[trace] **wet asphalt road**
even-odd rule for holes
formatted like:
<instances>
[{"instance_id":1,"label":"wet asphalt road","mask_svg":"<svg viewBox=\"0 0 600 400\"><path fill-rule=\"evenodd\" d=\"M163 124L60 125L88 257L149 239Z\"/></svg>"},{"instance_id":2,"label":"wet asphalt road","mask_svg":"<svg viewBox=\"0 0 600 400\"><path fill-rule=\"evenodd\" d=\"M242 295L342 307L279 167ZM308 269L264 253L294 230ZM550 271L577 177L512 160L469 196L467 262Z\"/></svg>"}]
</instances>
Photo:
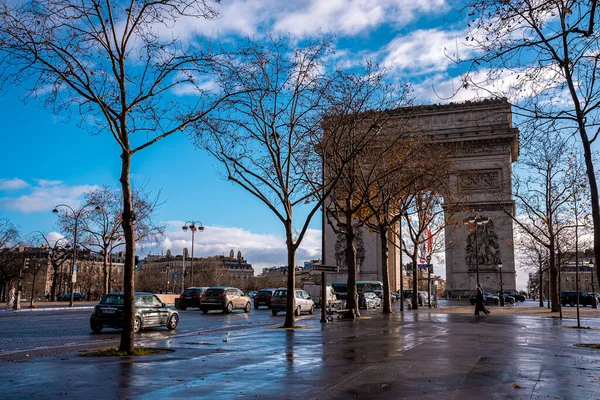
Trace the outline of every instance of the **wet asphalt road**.
<instances>
[{"instance_id":1,"label":"wet asphalt road","mask_svg":"<svg viewBox=\"0 0 600 400\"><path fill-rule=\"evenodd\" d=\"M118 345L121 330L106 328L99 334L94 334L89 327L90 309L80 310L38 311L23 313L0 313L0 361L11 361L29 358L52 356L88 349ZM283 316L273 317L269 309L262 307L247 314L240 311L235 311L229 315L219 312L201 313L197 308L180 311L180 322L176 330L170 331L165 328L154 328L146 330L137 336L140 344L153 342L191 333L203 333L244 329L251 326L255 327L279 323L283 321ZM315 315L302 318L319 318Z\"/></svg>"}]
</instances>

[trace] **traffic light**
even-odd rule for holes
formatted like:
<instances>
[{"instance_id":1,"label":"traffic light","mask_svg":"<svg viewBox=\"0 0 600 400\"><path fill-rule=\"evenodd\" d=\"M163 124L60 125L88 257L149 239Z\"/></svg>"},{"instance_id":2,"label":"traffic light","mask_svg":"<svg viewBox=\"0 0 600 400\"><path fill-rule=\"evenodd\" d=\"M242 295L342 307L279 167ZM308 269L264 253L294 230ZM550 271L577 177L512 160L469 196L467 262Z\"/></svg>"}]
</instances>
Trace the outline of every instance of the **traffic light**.
<instances>
[{"instance_id":1,"label":"traffic light","mask_svg":"<svg viewBox=\"0 0 600 400\"><path fill-rule=\"evenodd\" d=\"M139 269L139 257L137 255L135 256L134 269Z\"/></svg>"}]
</instances>

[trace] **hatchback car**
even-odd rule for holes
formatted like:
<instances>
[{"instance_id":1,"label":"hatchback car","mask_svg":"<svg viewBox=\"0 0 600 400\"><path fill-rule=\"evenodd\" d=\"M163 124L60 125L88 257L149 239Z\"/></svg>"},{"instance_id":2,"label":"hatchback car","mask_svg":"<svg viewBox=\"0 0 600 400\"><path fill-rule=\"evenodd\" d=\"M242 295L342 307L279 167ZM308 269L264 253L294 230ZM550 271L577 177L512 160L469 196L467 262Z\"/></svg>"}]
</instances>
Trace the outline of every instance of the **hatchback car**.
<instances>
[{"instance_id":1,"label":"hatchback car","mask_svg":"<svg viewBox=\"0 0 600 400\"><path fill-rule=\"evenodd\" d=\"M207 313L211 310L221 310L225 313L231 313L233 310L240 309L247 313L251 311L251 299L247 296L239 289L233 287L219 286L215 286L207 289L202 296L200 304L200 308L203 313Z\"/></svg>"},{"instance_id":2,"label":"hatchback car","mask_svg":"<svg viewBox=\"0 0 600 400\"><path fill-rule=\"evenodd\" d=\"M266 288L258 291L254 298L254 308L257 309L261 306L266 306L270 309L274 294L277 289L273 288Z\"/></svg>"},{"instance_id":3,"label":"hatchback car","mask_svg":"<svg viewBox=\"0 0 600 400\"><path fill-rule=\"evenodd\" d=\"M178 301L178 309L185 310L189 307L200 307L200 302L202 294L209 288L207 287L191 287L184 290L180 297Z\"/></svg>"},{"instance_id":4,"label":"hatchback car","mask_svg":"<svg viewBox=\"0 0 600 400\"><path fill-rule=\"evenodd\" d=\"M561 305L565 307L568 303L573 308L577 303L577 292L573 291L560 291L560 297ZM585 307L588 305L593 306L593 299L592 295L587 292L583 292L579 291L579 304Z\"/></svg>"},{"instance_id":5,"label":"hatchback car","mask_svg":"<svg viewBox=\"0 0 600 400\"><path fill-rule=\"evenodd\" d=\"M314 309L315 307L314 302L309 294L305 291L300 289L295 289L295 297L294 314L297 316L301 315L301 312L305 311L310 314L314 314ZM272 315L276 316L281 311L286 311L287 301L287 289L277 289L274 294L274 297L271 305Z\"/></svg>"},{"instance_id":6,"label":"hatchback car","mask_svg":"<svg viewBox=\"0 0 600 400\"><path fill-rule=\"evenodd\" d=\"M166 326L169 330L173 330L177 327L179 319L179 315L175 307L167 306L155 295L151 293L137 292L134 296L135 317L134 322L134 334L145 328ZM119 329L123 329L123 315L124 293L109 293L102 298L99 304L95 306L90 319L90 326L93 332L99 333L105 327Z\"/></svg>"}]
</instances>

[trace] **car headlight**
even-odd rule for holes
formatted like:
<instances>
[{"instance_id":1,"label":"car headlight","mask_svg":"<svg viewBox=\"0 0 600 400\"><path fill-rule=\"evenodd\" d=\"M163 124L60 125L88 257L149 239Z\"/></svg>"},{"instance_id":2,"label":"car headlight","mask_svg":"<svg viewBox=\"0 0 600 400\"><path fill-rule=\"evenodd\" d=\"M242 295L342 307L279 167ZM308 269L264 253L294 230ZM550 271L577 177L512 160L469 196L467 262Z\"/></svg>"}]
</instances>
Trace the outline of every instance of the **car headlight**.
<instances>
[{"instance_id":1,"label":"car headlight","mask_svg":"<svg viewBox=\"0 0 600 400\"><path fill-rule=\"evenodd\" d=\"M94 308L91 315L93 316L97 316L98 314L98 310L95 306Z\"/></svg>"}]
</instances>

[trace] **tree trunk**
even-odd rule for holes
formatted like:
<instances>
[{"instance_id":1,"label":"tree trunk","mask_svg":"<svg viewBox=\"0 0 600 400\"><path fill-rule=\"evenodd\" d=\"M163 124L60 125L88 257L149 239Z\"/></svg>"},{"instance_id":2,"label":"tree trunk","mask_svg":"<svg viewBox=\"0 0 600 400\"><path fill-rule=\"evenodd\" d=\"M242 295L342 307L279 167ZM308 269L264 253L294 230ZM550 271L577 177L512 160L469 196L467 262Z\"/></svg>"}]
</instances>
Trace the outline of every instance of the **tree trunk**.
<instances>
[{"instance_id":1,"label":"tree trunk","mask_svg":"<svg viewBox=\"0 0 600 400\"><path fill-rule=\"evenodd\" d=\"M389 275L388 260L389 256L388 252L389 248L387 235L388 231L383 227L380 226L379 229L381 245L381 255L383 287L383 308L382 312L386 314L392 314L391 304L391 300L389 279Z\"/></svg>"},{"instance_id":2,"label":"tree trunk","mask_svg":"<svg viewBox=\"0 0 600 400\"><path fill-rule=\"evenodd\" d=\"M132 196L130 182L130 174L131 156L129 151L124 150L121 156L122 160L122 167L120 181L122 186L123 196L123 206L122 225L125 242L124 283L124 299L123 314L124 320L119 351L126 352L133 355L134 347L134 318L135 314L134 307L134 274L135 240L132 207Z\"/></svg>"},{"instance_id":3,"label":"tree trunk","mask_svg":"<svg viewBox=\"0 0 600 400\"><path fill-rule=\"evenodd\" d=\"M412 297L411 301L412 305L412 309L418 309L418 271L417 254L418 248L415 246L414 252L412 256L413 279L412 286Z\"/></svg>"},{"instance_id":4,"label":"tree trunk","mask_svg":"<svg viewBox=\"0 0 600 400\"><path fill-rule=\"evenodd\" d=\"M292 221L288 220L285 225L286 233L286 239L288 262L287 292L286 309L286 316L283 328L294 328L295 296L295 253L293 237L293 232Z\"/></svg>"},{"instance_id":5,"label":"tree trunk","mask_svg":"<svg viewBox=\"0 0 600 400\"><path fill-rule=\"evenodd\" d=\"M30 308L33 308L34 304L34 300L35 290L36 281L37 271L36 273L32 275L32 284L31 295L30 304ZM34 268L36 267L38 266L34 266Z\"/></svg>"},{"instance_id":6,"label":"tree trunk","mask_svg":"<svg viewBox=\"0 0 600 400\"><path fill-rule=\"evenodd\" d=\"M544 307L543 300L543 266L541 256L539 258L539 287L538 291L539 299L539 307Z\"/></svg>"},{"instance_id":7,"label":"tree trunk","mask_svg":"<svg viewBox=\"0 0 600 400\"><path fill-rule=\"evenodd\" d=\"M584 157L586 165L586 170L590 188L591 205L594 231L593 238L594 236L594 254L597 278L600 283L600 258L600 209L598 187L595 176L595 172L593 162L593 154L585 130L582 133L582 141L584 149Z\"/></svg>"},{"instance_id":8,"label":"tree trunk","mask_svg":"<svg viewBox=\"0 0 600 400\"><path fill-rule=\"evenodd\" d=\"M552 312L559 312L558 296L557 289L557 278L558 274L556 264L556 258L554 250L550 250L550 298L552 305ZM553 243L553 240L550 241Z\"/></svg>"},{"instance_id":9,"label":"tree trunk","mask_svg":"<svg viewBox=\"0 0 600 400\"><path fill-rule=\"evenodd\" d=\"M54 271L52 281L51 291L50 296L50 300L54 302L56 299L56 292L58 281L59 270L59 266L53 265L53 269Z\"/></svg>"},{"instance_id":10,"label":"tree trunk","mask_svg":"<svg viewBox=\"0 0 600 400\"><path fill-rule=\"evenodd\" d=\"M108 248L105 246L103 254L103 276L104 280L103 285L103 294L107 294L109 291L109 283L108 262Z\"/></svg>"},{"instance_id":11,"label":"tree trunk","mask_svg":"<svg viewBox=\"0 0 600 400\"><path fill-rule=\"evenodd\" d=\"M355 236L352 224L352 213L346 213L345 218L346 222L345 227L346 249L346 260L348 271L347 290L346 307L354 317L360 316L358 304L357 283L356 276L357 272L356 263L356 250L354 244L354 238Z\"/></svg>"}]
</instances>

